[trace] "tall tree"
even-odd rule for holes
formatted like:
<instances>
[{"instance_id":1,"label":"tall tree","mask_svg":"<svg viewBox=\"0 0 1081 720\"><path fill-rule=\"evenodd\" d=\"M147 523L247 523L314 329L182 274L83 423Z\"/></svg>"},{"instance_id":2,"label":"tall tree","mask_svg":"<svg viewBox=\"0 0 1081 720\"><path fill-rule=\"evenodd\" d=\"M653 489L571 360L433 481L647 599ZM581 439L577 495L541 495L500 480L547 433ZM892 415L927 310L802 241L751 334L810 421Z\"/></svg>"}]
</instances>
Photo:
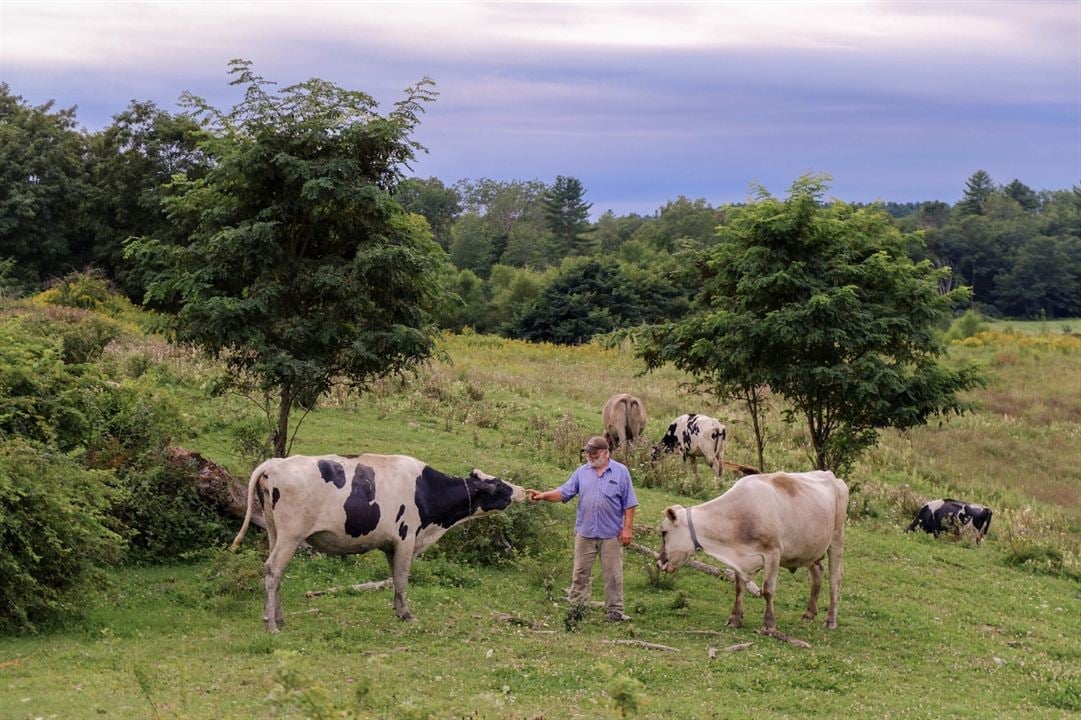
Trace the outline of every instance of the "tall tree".
<instances>
[{"instance_id":1,"label":"tall tree","mask_svg":"<svg viewBox=\"0 0 1081 720\"><path fill-rule=\"evenodd\" d=\"M961 213L971 215L980 215L984 213L984 205L994 192L996 187L994 182L989 174L981 169L973 173L966 182L966 186L962 200L958 202L957 207Z\"/></svg>"},{"instance_id":2,"label":"tall tree","mask_svg":"<svg viewBox=\"0 0 1081 720\"><path fill-rule=\"evenodd\" d=\"M0 83L0 260L15 259L9 278L25 290L39 286L41 281L65 274L81 262L74 249L80 237L80 214L87 191L84 136L77 130L75 108L54 110L52 100L40 106L30 106L19 96L13 94L6 83Z\"/></svg>"},{"instance_id":3,"label":"tall tree","mask_svg":"<svg viewBox=\"0 0 1081 720\"><path fill-rule=\"evenodd\" d=\"M588 217L592 204L584 201L585 190L579 179L560 175L556 178L555 182L544 196L544 212L548 228L552 232L553 250L556 259L572 255L589 255L596 251L595 242L586 235L590 227Z\"/></svg>"},{"instance_id":4,"label":"tall tree","mask_svg":"<svg viewBox=\"0 0 1081 720\"><path fill-rule=\"evenodd\" d=\"M90 187L83 216L86 225L84 257L105 272L130 297L141 299L144 285L143 279L132 274L132 268L123 263L123 243L128 237L146 235L183 244L192 228L179 225L175 220L167 217L163 199L172 190L171 177L178 174L194 180L206 175L208 159L198 146L203 130L192 117L160 110L153 102L133 101L128 108L114 117L112 123L101 132L90 137L88 167Z\"/></svg>"},{"instance_id":5,"label":"tall tree","mask_svg":"<svg viewBox=\"0 0 1081 720\"><path fill-rule=\"evenodd\" d=\"M461 198L455 187L448 187L437 178L431 177L427 179L409 178L402 181L395 190L394 197L406 211L424 216L428 221L436 240L445 249L449 249L451 240L450 233L453 224L462 211Z\"/></svg>"},{"instance_id":6,"label":"tall tree","mask_svg":"<svg viewBox=\"0 0 1081 720\"><path fill-rule=\"evenodd\" d=\"M275 455L287 453L292 408L309 406L338 381L362 388L374 378L412 367L432 354L435 338L430 309L442 298L439 272L447 261L422 220L405 212L390 196L403 168L421 147L410 138L425 104L434 98L430 79L418 84L385 116L371 97L315 78L274 92L272 84L254 73L248 60L231 61L232 84L244 88L244 100L225 112L188 93L182 100L209 129L203 148L213 165L201 180L177 180L177 198L168 202L170 214L195 227L188 245L177 247L148 237L130 242L127 255L153 269L147 295L150 301L175 301L180 307L173 326L177 340L195 344L225 359L234 384L248 383L264 393L272 426Z\"/></svg>"},{"instance_id":7,"label":"tall tree","mask_svg":"<svg viewBox=\"0 0 1081 720\"><path fill-rule=\"evenodd\" d=\"M838 201L824 207L820 201L827 187L822 176L804 176L794 183L786 200L780 202L762 191L757 202L732 211L720 231L721 243L700 253L700 262L693 265L697 292L692 312L683 320L659 325L643 333L640 354L651 369L669 362L692 374L701 384L724 397L743 399L754 414L751 404L765 387L789 402L791 416L804 421L817 468L844 471L863 449L873 444L881 427L908 428L925 423L930 416L962 410L957 393L979 381L974 370L948 368L937 361L943 350L936 336L936 327L963 292L940 294L937 280L945 271L908 258L910 239L903 236L879 208L856 210Z\"/></svg>"},{"instance_id":8,"label":"tall tree","mask_svg":"<svg viewBox=\"0 0 1081 720\"><path fill-rule=\"evenodd\" d=\"M1004 186L1003 191L1010 197L1016 201L1027 212L1033 212L1039 209L1040 205L1040 200L1037 194L1030 188L1018 179L1014 179L1008 185Z\"/></svg>"}]
</instances>

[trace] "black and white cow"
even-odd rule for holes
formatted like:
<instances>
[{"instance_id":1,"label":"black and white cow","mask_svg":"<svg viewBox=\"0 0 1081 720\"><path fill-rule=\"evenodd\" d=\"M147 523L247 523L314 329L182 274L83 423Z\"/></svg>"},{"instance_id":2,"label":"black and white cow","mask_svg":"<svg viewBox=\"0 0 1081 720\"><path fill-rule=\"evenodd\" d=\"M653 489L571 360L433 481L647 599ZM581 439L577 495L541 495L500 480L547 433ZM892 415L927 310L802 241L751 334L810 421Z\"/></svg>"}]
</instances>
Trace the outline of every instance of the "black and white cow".
<instances>
[{"instance_id":1,"label":"black and white cow","mask_svg":"<svg viewBox=\"0 0 1081 720\"><path fill-rule=\"evenodd\" d=\"M356 456L295 456L268 460L254 469L249 482L247 514L231 549L239 547L252 518L253 496L259 499L266 521L270 551L265 564L265 597L264 622L268 631L275 632L284 624L279 591L284 568L299 545L305 541L317 550L332 554L360 554L377 548L386 554L393 580L395 613L403 620L413 620L405 598L412 558L436 541L452 526L507 507L525 499L525 489L476 470L464 478L449 476L410 456L367 454Z\"/></svg>"},{"instance_id":2,"label":"black and white cow","mask_svg":"<svg viewBox=\"0 0 1081 720\"><path fill-rule=\"evenodd\" d=\"M726 426L712 417L692 413L679 416L669 426L660 443L653 448L651 456L655 460L663 453L680 452L684 461L690 459L695 476L697 477L697 456L703 456L713 469L717 478L722 476L725 460Z\"/></svg>"},{"instance_id":3,"label":"black and white cow","mask_svg":"<svg viewBox=\"0 0 1081 720\"><path fill-rule=\"evenodd\" d=\"M952 531L957 532L967 527L974 531L976 544L980 542L989 529L993 513L990 508L947 498L929 501L920 510L905 532L911 532L920 528L936 537L942 532Z\"/></svg>"}]
</instances>

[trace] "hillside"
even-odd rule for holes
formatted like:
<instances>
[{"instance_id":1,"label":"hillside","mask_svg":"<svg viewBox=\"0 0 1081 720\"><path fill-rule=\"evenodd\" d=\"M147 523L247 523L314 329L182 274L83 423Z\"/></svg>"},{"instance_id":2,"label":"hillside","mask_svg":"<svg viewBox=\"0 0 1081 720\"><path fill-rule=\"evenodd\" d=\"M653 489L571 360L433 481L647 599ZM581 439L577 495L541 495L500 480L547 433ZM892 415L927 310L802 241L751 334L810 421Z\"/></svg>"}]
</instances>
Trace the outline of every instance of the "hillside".
<instances>
[{"instance_id":1,"label":"hillside","mask_svg":"<svg viewBox=\"0 0 1081 720\"><path fill-rule=\"evenodd\" d=\"M305 597L305 592L386 577L386 563L378 553L358 558L299 557L289 566L282 590L289 624L279 636L266 636L261 626L260 536L235 558L209 553L175 566L113 569L86 602L85 619L34 636L0 638L0 717L204 718L353 717L319 709L360 706L360 717L425 718L618 718L617 697L628 713L650 718L953 717L978 712L995 717L1067 717L1081 710L1081 607L1078 584L1081 507L1081 340L1056 331L1042 335L989 334L970 338L950 355L985 363L992 382L971 397L982 409L902 436L890 434L847 478L853 490L838 631L799 622L808 591L805 571L779 578L778 627L812 645L808 650L757 635L763 601L748 599L744 629L723 627L733 598L731 585L689 570L655 582L643 557L626 555L627 625L609 626L598 611L575 623L559 598L570 576L572 507L516 508L547 527L547 539L531 556L493 567L456 562L439 547L455 544L456 530L414 563L409 597L419 621L404 625L393 616L387 591ZM730 460L754 464L753 442L741 412L681 391L682 375L668 370L644 376L630 351L533 345L469 334L446 338L446 356L416 378L383 381L362 397L340 392L303 420L292 452L380 452L413 454L455 475L476 467L533 488L553 488L577 462L581 440L599 427L600 408L611 393L629 390L643 399L650 413L647 436L656 439L675 415L694 410L726 419L731 429ZM259 409L245 398L208 396L216 368L146 337L110 345L112 359L144 356L181 402L186 430L176 440L246 476L252 464L242 448L259 421ZM697 482L673 459L653 467L642 448L628 459L639 488L639 542L657 547L646 526L656 525L666 505L713 495L707 471ZM950 495L985 503L997 510L990 534L981 546L900 532L922 499ZM808 468L798 433L772 416L767 469ZM670 651L614 641L641 641L675 648Z\"/></svg>"}]
</instances>

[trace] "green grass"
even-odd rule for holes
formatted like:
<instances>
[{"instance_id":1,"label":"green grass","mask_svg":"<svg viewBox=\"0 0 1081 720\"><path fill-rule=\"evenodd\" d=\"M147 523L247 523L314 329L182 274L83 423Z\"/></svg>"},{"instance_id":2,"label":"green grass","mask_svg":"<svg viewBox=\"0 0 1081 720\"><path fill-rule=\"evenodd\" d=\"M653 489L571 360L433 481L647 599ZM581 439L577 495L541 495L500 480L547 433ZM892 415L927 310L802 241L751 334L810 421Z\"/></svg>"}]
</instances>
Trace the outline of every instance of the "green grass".
<instances>
[{"instance_id":1,"label":"green grass","mask_svg":"<svg viewBox=\"0 0 1081 720\"><path fill-rule=\"evenodd\" d=\"M86 602L85 617L36 636L0 638L0 718L229 718L306 717L285 699L328 698L343 709L366 689L361 718L619 718L611 693L628 680L640 683L639 718L944 717L1073 718L1081 709L1081 603L1077 558L1081 442L1071 441L1081 433L1081 352L986 345L955 348L953 356L985 364L993 383L971 397L986 409L903 435L891 435L854 470L844 583L836 632L800 621L808 586L806 571L781 575L777 601L778 627L813 646L807 650L757 635L764 602L748 598L743 629L723 627L732 604L732 585L685 569L659 589L650 584L644 557L626 555L626 602L634 622L612 626L595 608L569 633L559 590L569 584L572 506L549 506L554 538L546 552L505 569L453 565L436 553L416 560L408 597L419 621L407 625L394 618L389 591L305 597L304 592L387 577L381 553L354 558L298 557L288 568L282 591L289 625L276 637L262 631L258 553L241 554L241 591L221 592L213 558L168 567L116 569ZM449 362L435 363L416 380L383 382L365 397L338 395L304 421L293 452L404 452L458 474L475 466L541 489L563 482L585 436L599 430L600 406L616 391L642 396L650 413L647 435L657 439L673 416L693 410L715 414L733 428L729 458L753 465L753 445L738 409L680 394L681 375L671 371L642 376L630 352L557 348L468 336L448 339ZM235 447L235 428L252 420L254 406L239 398L209 399L201 391L216 370L178 352L144 346L162 377L183 395L190 434L180 440L246 478L251 463ZM951 494L991 504L997 510L991 533L981 546L900 533L919 500ZM707 471L696 485L675 459L651 468L639 450L629 460L640 487L639 523L654 526L670 502L693 503L677 490L709 495ZM770 468L807 468L799 431L771 417ZM1008 561L1043 547L1063 553L1060 567ZM675 647L675 653L605 641L638 640ZM749 642L746 650L726 652L724 647Z\"/></svg>"}]
</instances>

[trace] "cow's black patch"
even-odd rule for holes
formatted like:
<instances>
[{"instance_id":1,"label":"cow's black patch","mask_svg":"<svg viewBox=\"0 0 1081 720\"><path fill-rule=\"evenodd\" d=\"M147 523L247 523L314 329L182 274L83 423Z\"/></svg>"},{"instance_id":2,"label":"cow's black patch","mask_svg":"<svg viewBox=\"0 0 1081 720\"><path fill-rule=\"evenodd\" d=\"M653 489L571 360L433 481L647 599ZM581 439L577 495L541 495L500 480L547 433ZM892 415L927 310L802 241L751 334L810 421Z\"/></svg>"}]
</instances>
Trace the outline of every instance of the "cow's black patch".
<instances>
[{"instance_id":1,"label":"cow's black patch","mask_svg":"<svg viewBox=\"0 0 1081 720\"><path fill-rule=\"evenodd\" d=\"M370 533L377 527L381 512L375 498L375 476L374 469L366 465L358 464L355 469L349 496L344 503L344 509L346 514L345 527L346 533L353 537L358 537ZM335 465L340 469L341 465Z\"/></svg>"},{"instance_id":2,"label":"cow's black patch","mask_svg":"<svg viewBox=\"0 0 1081 720\"><path fill-rule=\"evenodd\" d=\"M339 463L323 459L318 460L318 467L323 480L334 484L337 488L341 489L345 487L346 481L345 472L343 466Z\"/></svg>"},{"instance_id":3,"label":"cow's black patch","mask_svg":"<svg viewBox=\"0 0 1081 720\"><path fill-rule=\"evenodd\" d=\"M279 489L275 487L272 492L272 509L276 508L277 503L280 498L281 494Z\"/></svg>"},{"instance_id":4,"label":"cow's black patch","mask_svg":"<svg viewBox=\"0 0 1081 720\"><path fill-rule=\"evenodd\" d=\"M420 518L418 532L426 526L435 525L448 528L479 510L488 511L504 509L511 504L512 487L497 479L483 479L472 475L467 478L458 478L446 475L426 465L416 483L415 499Z\"/></svg>"},{"instance_id":5,"label":"cow's black patch","mask_svg":"<svg viewBox=\"0 0 1081 720\"><path fill-rule=\"evenodd\" d=\"M402 517L404 514L405 510L405 506L403 503L400 507L398 512L395 518L395 522L399 521Z\"/></svg>"},{"instance_id":6,"label":"cow's black patch","mask_svg":"<svg viewBox=\"0 0 1081 720\"><path fill-rule=\"evenodd\" d=\"M408 526L404 523L400 523L398 529L400 538L404 541L408 533Z\"/></svg>"}]
</instances>

